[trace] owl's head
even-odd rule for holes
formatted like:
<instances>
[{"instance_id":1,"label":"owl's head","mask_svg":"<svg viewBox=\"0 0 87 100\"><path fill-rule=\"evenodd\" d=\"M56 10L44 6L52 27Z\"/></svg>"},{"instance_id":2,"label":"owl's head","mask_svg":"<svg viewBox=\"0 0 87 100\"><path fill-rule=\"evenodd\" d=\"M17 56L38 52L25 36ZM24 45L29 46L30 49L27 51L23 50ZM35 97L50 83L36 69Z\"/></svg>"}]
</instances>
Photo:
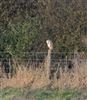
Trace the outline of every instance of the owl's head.
<instances>
[{"instance_id":1,"label":"owl's head","mask_svg":"<svg viewBox=\"0 0 87 100\"><path fill-rule=\"evenodd\" d=\"M47 45L50 50L54 49L53 48L53 44L51 40L46 40Z\"/></svg>"}]
</instances>

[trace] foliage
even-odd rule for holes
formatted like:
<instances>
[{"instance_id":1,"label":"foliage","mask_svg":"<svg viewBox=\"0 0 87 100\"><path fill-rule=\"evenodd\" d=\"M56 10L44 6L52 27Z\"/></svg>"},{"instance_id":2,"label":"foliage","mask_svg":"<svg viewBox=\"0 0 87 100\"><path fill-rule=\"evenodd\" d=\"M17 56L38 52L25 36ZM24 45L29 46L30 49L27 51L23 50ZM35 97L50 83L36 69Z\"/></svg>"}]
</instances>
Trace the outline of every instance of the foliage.
<instances>
[{"instance_id":1,"label":"foliage","mask_svg":"<svg viewBox=\"0 0 87 100\"><path fill-rule=\"evenodd\" d=\"M51 38L53 40L55 49L58 51L66 51L64 50L70 51L74 50L76 47L81 50L81 49L83 45L81 40L82 36L82 35L87 34L86 29L87 31L86 11L86 5L81 3L81 0L75 1L77 0L71 0L71 2L69 2L69 0L66 2L62 0L51 0L45 1L47 0L42 1L44 0L39 0L39 6L43 23L43 27L45 31L46 34L48 34L48 38ZM45 34L44 38L46 36Z\"/></svg>"},{"instance_id":2,"label":"foliage","mask_svg":"<svg viewBox=\"0 0 87 100\"><path fill-rule=\"evenodd\" d=\"M17 23L13 24L15 23L10 23L10 21L6 27L5 29L2 25L1 28L1 30L0 35L1 33L0 46L1 50L7 52L12 53L10 54L15 55L24 56L23 52L27 51L29 47L30 46L34 43L32 42L35 42L36 39L39 34L38 33L39 23L38 26L36 22L38 19L36 18L32 19L32 18L25 20L21 22Z\"/></svg>"},{"instance_id":3,"label":"foliage","mask_svg":"<svg viewBox=\"0 0 87 100\"><path fill-rule=\"evenodd\" d=\"M9 0L9 2L5 0L2 0L0 3L0 51L5 51L5 52L9 51L12 55L23 56L25 56L25 53L22 52L41 51L47 51L46 48L47 48L45 43L46 39L50 39L53 41L54 45L54 51L74 51L77 47L79 51L86 51L85 46L86 46L82 41L82 37L87 34L87 21L86 19L87 15L86 10L87 12L86 0L62 0Z\"/></svg>"}]
</instances>

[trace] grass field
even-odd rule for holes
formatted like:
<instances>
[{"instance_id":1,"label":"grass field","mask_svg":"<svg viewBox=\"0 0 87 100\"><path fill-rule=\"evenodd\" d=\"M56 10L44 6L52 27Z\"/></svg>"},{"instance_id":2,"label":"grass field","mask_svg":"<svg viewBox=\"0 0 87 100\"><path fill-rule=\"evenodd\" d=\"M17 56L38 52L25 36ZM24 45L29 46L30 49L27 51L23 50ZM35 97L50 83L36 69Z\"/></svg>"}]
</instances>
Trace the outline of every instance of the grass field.
<instances>
[{"instance_id":1,"label":"grass field","mask_svg":"<svg viewBox=\"0 0 87 100\"><path fill-rule=\"evenodd\" d=\"M63 72L60 70L60 78L58 79L57 80L54 76L54 79L50 80L47 78L45 72L42 67L38 69L34 70L32 69L28 69L25 67L24 66L22 67L19 66L19 69L17 71L16 75L15 75L11 78L3 78L0 83L0 85L2 88L2 90L0 90L0 100L87 100L87 69L87 65L85 64L86 65L82 65L82 67L75 67L72 72L67 71Z\"/></svg>"},{"instance_id":2,"label":"grass field","mask_svg":"<svg viewBox=\"0 0 87 100\"><path fill-rule=\"evenodd\" d=\"M44 89L32 90L31 92L31 90L27 88L22 88L24 89L20 88L8 88L0 90L0 100L87 100L87 91L83 90L85 91L81 90L77 91L78 90L67 90L65 91L66 90L61 90L61 91L56 89L54 90L48 90Z\"/></svg>"}]
</instances>

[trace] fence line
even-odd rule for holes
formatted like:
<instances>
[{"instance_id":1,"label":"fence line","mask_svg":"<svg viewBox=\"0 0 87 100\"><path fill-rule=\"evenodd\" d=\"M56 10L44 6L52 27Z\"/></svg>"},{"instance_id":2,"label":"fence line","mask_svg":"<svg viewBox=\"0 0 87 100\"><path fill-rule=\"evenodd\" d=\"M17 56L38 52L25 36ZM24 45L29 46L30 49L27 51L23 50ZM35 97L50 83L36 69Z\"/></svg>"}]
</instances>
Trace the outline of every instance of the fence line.
<instances>
[{"instance_id":1,"label":"fence line","mask_svg":"<svg viewBox=\"0 0 87 100\"><path fill-rule=\"evenodd\" d=\"M4 54L0 52L0 61L5 60L3 59L8 59L12 58L17 60L18 61L22 60L20 61L24 60L22 61L36 61L40 60L40 61L46 58L47 54L47 52L22 52L26 54L25 55L24 57L16 57L18 56L10 57L13 55L8 54L10 55L6 56L7 53L4 53L5 56L2 55ZM71 60L75 58L77 58L84 61L87 59L87 55L86 54L82 54L80 51L79 53L73 52L52 52L51 55L51 59L52 61L56 61L60 59L63 59L67 60L65 59Z\"/></svg>"}]
</instances>

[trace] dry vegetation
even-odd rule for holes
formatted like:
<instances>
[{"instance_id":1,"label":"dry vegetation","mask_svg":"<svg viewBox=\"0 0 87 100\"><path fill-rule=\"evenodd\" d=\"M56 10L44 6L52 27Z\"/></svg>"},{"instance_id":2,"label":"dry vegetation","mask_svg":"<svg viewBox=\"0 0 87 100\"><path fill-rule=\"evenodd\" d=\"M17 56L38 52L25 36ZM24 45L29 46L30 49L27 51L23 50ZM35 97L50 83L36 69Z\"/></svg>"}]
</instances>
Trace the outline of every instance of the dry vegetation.
<instances>
[{"instance_id":1,"label":"dry vegetation","mask_svg":"<svg viewBox=\"0 0 87 100\"><path fill-rule=\"evenodd\" d=\"M44 87L46 88L50 86L50 88L66 89L85 88L87 87L87 65L85 64L80 65L82 66L76 67L72 70L74 71L70 71L62 72L61 68L60 71L60 77L57 81L57 79L54 79L50 81L46 78L45 71L43 70L43 66L42 64L42 68L38 68L34 70L35 69L28 68L28 69L22 65L18 66L18 67L16 75L11 78L7 79L8 78L3 78L1 82L1 88L10 87L25 87L29 86L32 89L42 88Z\"/></svg>"}]
</instances>

